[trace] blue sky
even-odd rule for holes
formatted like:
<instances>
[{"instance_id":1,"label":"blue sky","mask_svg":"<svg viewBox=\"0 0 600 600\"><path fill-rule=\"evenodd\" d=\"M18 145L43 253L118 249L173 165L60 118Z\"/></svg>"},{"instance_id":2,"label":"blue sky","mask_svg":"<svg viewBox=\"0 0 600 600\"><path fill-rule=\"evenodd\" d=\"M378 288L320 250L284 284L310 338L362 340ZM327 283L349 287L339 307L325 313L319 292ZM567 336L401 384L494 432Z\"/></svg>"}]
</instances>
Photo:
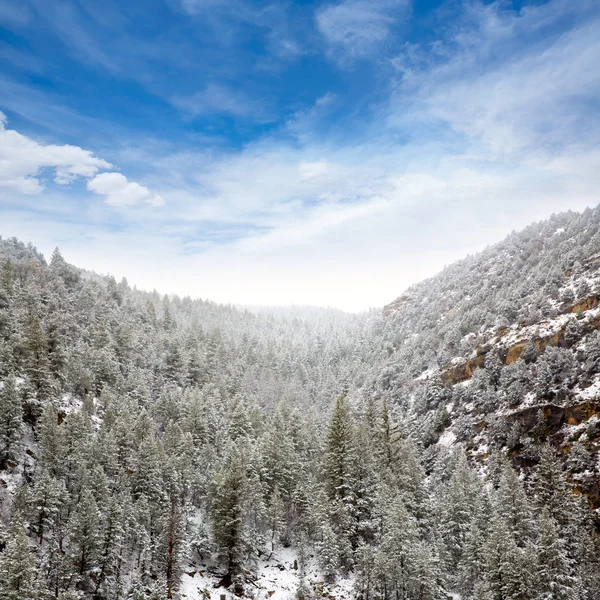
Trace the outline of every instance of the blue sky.
<instances>
[{"instance_id":1,"label":"blue sky","mask_svg":"<svg viewBox=\"0 0 600 600\"><path fill-rule=\"evenodd\" d=\"M580 209L598 204L600 144L600 6L597 1L573 0L481 2L477 1L362 0L253 2L249 0L52 0L0 1L0 234L30 241L47 254L57 244L70 262L127 279L141 287L242 304L317 304L359 310L389 302L409 284L535 220L561 210Z\"/></svg>"}]
</instances>

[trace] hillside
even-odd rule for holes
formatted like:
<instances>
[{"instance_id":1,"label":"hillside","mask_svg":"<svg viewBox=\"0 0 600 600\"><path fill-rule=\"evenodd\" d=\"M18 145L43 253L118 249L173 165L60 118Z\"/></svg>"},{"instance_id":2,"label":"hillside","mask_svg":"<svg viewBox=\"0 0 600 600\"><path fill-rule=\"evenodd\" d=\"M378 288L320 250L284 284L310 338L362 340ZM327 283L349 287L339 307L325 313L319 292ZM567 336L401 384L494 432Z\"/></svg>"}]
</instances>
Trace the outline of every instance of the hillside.
<instances>
[{"instance_id":1,"label":"hillside","mask_svg":"<svg viewBox=\"0 0 600 600\"><path fill-rule=\"evenodd\" d=\"M385 309L382 330L388 355L380 377L383 386L396 399L414 398L408 409L423 444L433 456L438 450L435 441L464 441L472 457L483 465L492 451L506 452L526 475L536 462L536 445L547 440L559 450L576 492L585 494L594 510L600 506L598 460L598 418L600 408L600 212L597 208L581 214L565 213L536 224L477 255L448 267L438 276L413 287Z\"/></svg>"},{"instance_id":2,"label":"hillside","mask_svg":"<svg viewBox=\"0 0 600 600\"><path fill-rule=\"evenodd\" d=\"M42 598L117 600L220 597L222 593L247 598L390 598L444 600L450 595L466 599L600 599L597 511L600 503L598 455L600 402L600 209L553 216L407 290L380 313L349 315L336 311L304 308L250 310L136 290L126 282L85 272L65 262L57 249L48 262L33 246L0 238L0 597L23 600Z\"/></svg>"}]
</instances>

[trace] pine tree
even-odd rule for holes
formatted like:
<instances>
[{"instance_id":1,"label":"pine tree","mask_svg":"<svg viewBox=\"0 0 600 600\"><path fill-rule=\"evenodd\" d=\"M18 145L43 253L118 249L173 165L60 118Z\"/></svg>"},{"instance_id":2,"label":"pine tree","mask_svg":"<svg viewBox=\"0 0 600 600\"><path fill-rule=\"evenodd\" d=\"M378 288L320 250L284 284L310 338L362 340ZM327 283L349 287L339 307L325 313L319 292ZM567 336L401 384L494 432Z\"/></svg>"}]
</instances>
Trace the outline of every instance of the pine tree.
<instances>
[{"instance_id":1,"label":"pine tree","mask_svg":"<svg viewBox=\"0 0 600 600\"><path fill-rule=\"evenodd\" d=\"M228 576L231 580L238 575L249 554L249 546L244 527L244 508L246 488L246 458L243 453L232 447L227 463L222 471L216 474L212 483L212 494L211 515L215 540L221 559L227 569Z\"/></svg>"},{"instance_id":2,"label":"pine tree","mask_svg":"<svg viewBox=\"0 0 600 600\"><path fill-rule=\"evenodd\" d=\"M34 391L39 399L45 399L49 397L51 390L51 382L49 352L47 337L42 326L41 320L35 316L30 319L27 330L27 339L26 343L27 355L27 371Z\"/></svg>"},{"instance_id":3,"label":"pine tree","mask_svg":"<svg viewBox=\"0 0 600 600\"><path fill-rule=\"evenodd\" d=\"M379 545L376 562L376 567L382 588L382 597L387 598L397 597L402 598L410 598L415 584L415 577L421 576L414 564L415 555L413 551L418 541L418 528L414 517L410 514L400 496L396 495L391 497L382 497L385 505Z\"/></svg>"},{"instance_id":4,"label":"pine tree","mask_svg":"<svg viewBox=\"0 0 600 600\"><path fill-rule=\"evenodd\" d=\"M397 425L392 422L387 401L383 400L378 435L378 452L382 468L387 470L391 473L396 473L399 465L400 457L400 445L402 436Z\"/></svg>"},{"instance_id":5,"label":"pine tree","mask_svg":"<svg viewBox=\"0 0 600 600\"><path fill-rule=\"evenodd\" d=\"M59 477L64 473L65 467L64 460L66 452L63 427L58 424L59 418L58 412L54 404L50 403L45 408L39 423L39 431L40 463L44 470L54 477Z\"/></svg>"},{"instance_id":6,"label":"pine tree","mask_svg":"<svg viewBox=\"0 0 600 600\"><path fill-rule=\"evenodd\" d=\"M491 511L489 499L485 490L481 490L473 507L473 517L466 538L459 564L457 581L459 590L464 597L473 600L480 600L477 594L478 586L485 568L485 545L488 534L489 518Z\"/></svg>"},{"instance_id":7,"label":"pine tree","mask_svg":"<svg viewBox=\"0 0 600 600\"><path fill-rule=\"evenodd\" d=\"M98 565L102 537L101 526L101 515L91 492L86 488L83 492L69 528L69 543L71 551L71 559L78 578L82 579L90 570Z\"/></svg>"},{"instance_id":8,"label":"pine tree","mask_svg":"<svg viewBox=\"0 0 600 600\"><path fill-rule=\"evenodd\" d=\"M6 600L38 600L37 571L34 556L29 546L29 541L19 518L17 516L13 522L10 539L5 550L0 556L0 597Z\"/></svg>"},{"instance_id":9,"label":"pine tree","mask_svg":"<svg viewBox=\"0 0 600 600\"><path fill-rule=\"evenodd\" d=\"M13 295L14 287L14 266L11 260L9 259L2 263L2 268L0 272L0 289L5 293L7 297L11 297Z\"/></svg>"},{"instance_id":10,"label":"pine tree","mask_svg":"<svg viewBox=\"0 0 600 600\"><path fill-rule=\"evenodd\" d=\"M325 489L330 502L329 518L337 536L342 563L345 568L351 567L352 557L352 549L357 543L357 521L356 498L357 479L356 466L357 458L355 444L354 424L344 397L340 396L336 402L326 442L324 465Z\"/></svg>"},{"instance_id":11,"label":"pine tree","mask_svg":"<svg viewBox=\"0 0 600 600\"><path fill-rule=\"evenodd\" d=\"M537 547L539 600L577 600L577 582L573 575L573 566L569 557L565 539L561 537L561 533L557 524L546 507L542 511L540 522Z\"/></svg>"},{"instance_id":12,"label":"pine tree","mask_svg":"<svg viewBox=\"0 0 600 600\"><path fill-rule=\"evenodd\" d=\"M565 523L569 516L569 508L568 485L566 481L559 462L552 449L549 445L544 445L540 450L540 462L534 480L533 490L535 498L540 507L547 507L552 517L560 523Z\"/></svg>"},{"instance_id":13,"label":"pine tree","mask_svg":"<svg viewBox=\"0 0 600 600\"><path fill-rule=\"evenodd\" d=\"M98 562L100 570L97 579L95 592L97 593L104 587L107 591L116 589L120 586L119 575L119 570L120 564L123 559L125 530L124 521L124 508L121 497L114 496L109 500L104 521L104 530L99 541Z\"/></svg>"},{"instance_id":14,"label":"pine tree","mask_svg":"<svg viewBox=\"0 0 600 600\"><path fill-rule=\"evenodd\" d=\"M467 462L465 455L461 453L451 478L447 485L444 495L441 500L441 511L440 533L445 543L449 559L449 572L455 572L461 559L466 538L473 516L473 505L476 498L476 492L478 484L475 474Z\"/></svg>"},{"instance_id":15,"label":"pine tree","mask_svg":"<svg viewBox=\"0 0 600 600\"><path fill-rule=\"evenodd\" d=\"M271 553L273 553L277 543L285 525L285 507L278 488L275 488L272 493L269 500L267 513L268 515L269 535L270 539Z\"/></svg>"},{"instance_id":16,"label":"pine tree","mask_svg":"<svg viewBox=\"0 0 600 600\"><path fill-rule=\"evenodd\" d=\"M179 582L183 568L183 561L187 550L186 543L186 531L187 519L185 507L181 505L176 493L171 491L167 512L164 518L163 531L162 552L164 568L164 574L167 591L167 598L171 599L178 588Z\"/></svg>"},{"instance_id":17,"label":"pine tree","mask_svg":"<svg viewBox=\"0 0 600 600\"><path fill-rule=\"evenodd\" d=\"M439 558L432 551L429 543L419 540L414 546L411 558L410 597L418 598L420 600L437 600L443 597L442 574Z\"/></svg>"},{"instance_id":18,"label":"pine tree","mask_svg":"<svg viewBox=\"0 0 600 600\"><path fill-rule=\"evenodd\" d=\"M375 568L376 562L376 555L373 545L361 543L356 551L355 567L356 575L354 590L357 598L364 600L370 600L371 597L376 594L377 584L377 576Z\"/></svg>"},{"instance_id":19,"label":"pine tree","mask_svg":"<svg viewBox=\"0 0 600 600\"><path fill-rule=\"evenodd\" d=\"M532 540L534 531L533 518L529 502L522 484L515 470L507 463L505 463L500 480L497 498L497 511L500 516L508 526L514 539L520 547L524 547L527 542Z\"/></svg>"},{"instance_id":20,"label":"pine tree","mask_svg":"<svg viewBox=\"0 0 600 600\"><path fill-rule=\"evenodd\" d=\"M336 534L328 523L324 523L321 528L321 537L317 544L317 549L320 569L325 579L330 582L334 581L339 571L341 565L340 560L340 550L338 542L338 538Z\"/></svg>"},{"instance_id":21,"label":"pine tree","mask_svg":"<svg viewBox=\"0 0 600 600\"><path fill-rule=\"evenodd\" d=\"M42 545L46 537L50 535L54 532L60 521L61 517L61 512L68 500L68 495L63 481L54 479L45 469L38 477L32 490L32 499L31 526L36 535L39 545Z\"/></svg>"},{"instance_id":22,"label":"pine tree","mask_svg":"<svg viewBox=\"0 0 600 600\"><path fill-rule=\"evenodd\" d=\"M353 445L353 422L344 396L340 396L336 403L329 430L326 445L325 467L326 487L329 498L333 500L351 501L352 491L352 470L355 459L355 449Z\"/></svg>"},{"instance_id":23,"label":"pine tree","mask_svg":"<svg viewBox=\"0 0 600 600\"><path fill-rule=\"evenodd\" d=\"M532 567L533 557L525 550L518 547L508 527L498 515L494 515L490 525L490 531L485 544L485 579L493 600L527 600L535 596L535 591L532 581L532 575L530 571Z\"/></svg>"},{"instance_id":24,"label":"pine tree","mask_svg":"<svg viewBox=\"0 0 600 600\"><path fill-rule=\"evenodd\" d=\"M12 460L16 459L23 432L23 413L20 399L18 393L14 376L11 376L6 379L0 393L0 469L7 460Z\"/></svg>"}]
</instances>

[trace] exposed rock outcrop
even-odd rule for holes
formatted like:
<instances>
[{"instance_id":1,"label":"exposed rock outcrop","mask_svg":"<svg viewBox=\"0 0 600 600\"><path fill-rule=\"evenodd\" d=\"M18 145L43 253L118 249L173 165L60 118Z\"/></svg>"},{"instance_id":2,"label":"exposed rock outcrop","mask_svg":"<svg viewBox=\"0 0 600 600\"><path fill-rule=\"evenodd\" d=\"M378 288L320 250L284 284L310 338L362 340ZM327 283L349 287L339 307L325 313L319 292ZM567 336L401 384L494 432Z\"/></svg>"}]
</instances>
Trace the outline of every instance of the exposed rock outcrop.
<instances>
[{"instance_id":1,"label":"exposed rock outcrop","mask_svg":"<svg viewBox=\"0 0 600 600\"><path fill-rule=\"evenodd\" d=\"M526 345L530 341L536 345L540 354L549 346L560 346L565 345L565 335L566 325L563 325L558 331L551 335L543 337L535 337L530 340L526 339L520 340L507 348L501 355L505 366L518 361ZM476 356L461 364L450 367L443 371L441 377L445 384L452 385L465 381L471 378L476 370L485 365L485 356L491 348L486 346L476 350ZM564 313L574 313L585 312L600 306L600 297L597 293L583 300L567 307ZM600 315L587 322L589 328L600 328ZM496 341L500 341L505 336L507 329L499 330Z\"/></svg>"},{"instance_id":2,"label":"exposed rock outcrop","mask_svg":"<svg viewBox=\"0 0 600 600\"><path fill-rule=\"evenodd\" d=\"M408 303L412 299L407 295L402 295L392 302L384 306L382 312L383 316L385 317L389 316L401 308Z\"/></svg>"}]
</instances>

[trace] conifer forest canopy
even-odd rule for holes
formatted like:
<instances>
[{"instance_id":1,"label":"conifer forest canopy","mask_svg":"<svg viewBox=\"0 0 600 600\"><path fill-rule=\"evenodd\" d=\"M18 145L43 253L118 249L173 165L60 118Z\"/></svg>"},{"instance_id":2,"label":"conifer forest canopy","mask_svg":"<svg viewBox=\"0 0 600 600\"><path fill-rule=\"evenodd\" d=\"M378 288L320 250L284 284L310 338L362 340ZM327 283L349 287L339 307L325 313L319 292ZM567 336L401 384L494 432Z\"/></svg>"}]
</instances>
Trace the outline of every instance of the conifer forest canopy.
<instances>
[{"instance_id":1,"label":"conifer forest canopy","mask_svg":"<svg viewBox=\"0 0 600 600\"><path fill-rule=\"evenodd\" d=\"M146 292L67 263L57 248L48 261L30 243L0 238L0 598L8 600L146 600L218 598L222 595L261 599L353 598L367 600L600 600L600 419L600 208L557 214L448 267L434 277L412 287L383 309L360 314L304 307L251 310L201 300ZM279 588L264 572L288 578Z\"/></svg>"}]
</instances>

